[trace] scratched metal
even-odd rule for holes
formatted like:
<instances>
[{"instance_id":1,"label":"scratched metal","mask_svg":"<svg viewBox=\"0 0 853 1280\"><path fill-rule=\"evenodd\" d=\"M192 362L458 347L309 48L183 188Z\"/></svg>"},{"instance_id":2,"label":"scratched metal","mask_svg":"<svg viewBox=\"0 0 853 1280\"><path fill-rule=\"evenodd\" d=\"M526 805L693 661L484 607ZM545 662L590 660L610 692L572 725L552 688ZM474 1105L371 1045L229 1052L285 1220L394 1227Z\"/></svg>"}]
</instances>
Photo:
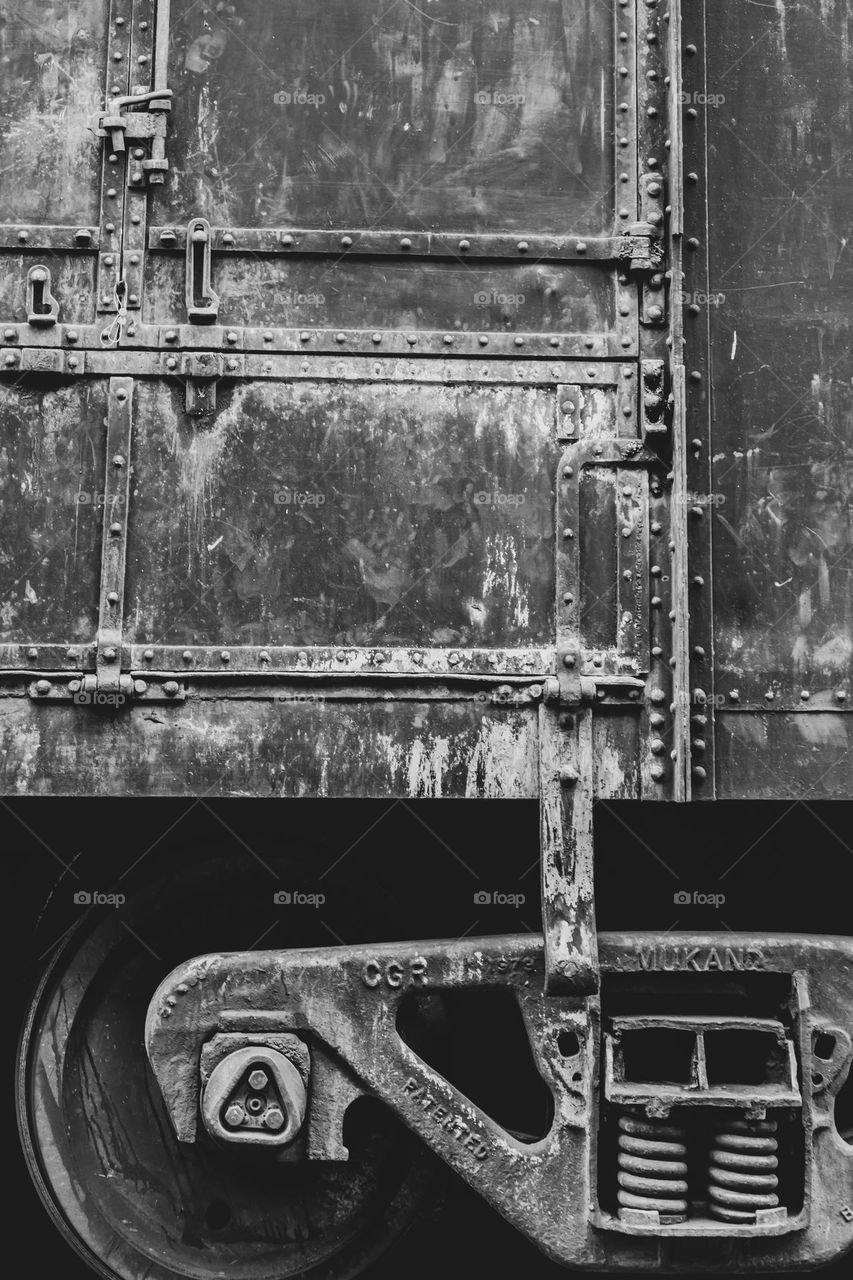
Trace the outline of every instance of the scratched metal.
<instances>
[{"instance_id":1,"label":"scratched metal","mask_svg":"<svg viewBox=\"0 0 853 1280\"><path fill-rule=\"evenodd\" d=\"M101 152L92 131L92 117L104 104L107 0L19 0L4 9L0 47L3 63L0 102L0 221L42 224L98 221L100 160Z\"/></svg>"},{"instance_id":2,"label":"scratched metal","mask_svg":"<svg viewBox=\"0 0 853 1280\"><path fill-rule=\"evenodd\" d=\"M0 275L0 327L5 322L26 324L29 315L27 281L29 271L35 266L44 266L50 273L50 291L59 306L57 323L90 325L96 320L95 254L77 254L61 256L47 249L37 249L30 253L3 254Z\"/></svg>"},{"instance_id":3,"label":"scratched metal","mask_svg":"<svg viewBox=\"0 0 853 1280\"><path fill-rule=\"evenodd\" d=\"M138 384L126 602L126 637L134 642L205 644L400 644L521 646L552 642L554 625L553 476L556 461L554 395L544 389L513 387L302 384L236 385L212 417L195 423L184 413L184 387Z\"/></svg>"},{"instance_id":4,"label":"scratched metal","mask_svg":"<svg viewBox=\"0 0 853 1280\"><path fill-rule=\"evenodd\" d=\"M396 0L377 8L362 0L336 7L334 23L326 6L307 0L278 5L252 0L204 10L192 0L174 0L169 80L176 97L169 129L170 181L155 196L155 222L185 221L202 215L218 226L280 225L469 231L535 228L540 233L610 231L613 223L613 18L609 5L528 0L440 0L428 8Z\"/></svg>"},{"instance_id":5,"label":"scratched metal","mask_svg":"<svg viewBox=\"0 0 853 1280\"><path fill-rule=\"evenodd\" d=\"M38 386L21 379L3 389L4 408L0 419L0 639L22 645L39 641L91 643L97 624L105 459L106 386L102 380Z\"/></svg>"},{"instance_id":6,"label":"scratched metal","mask_svg":"<svg viewBox=\"0 0 853 1280\"><path fill-rule=\"evenodd\" d=\"M724 95L724 103L708 111L712 367L715 413L713 448L713 525L717 692L764 706L798 704L800 692L832 694L851 677L853 574L849 506L853 493L853 348L850 341L850 307L853 294L851 159L853 131L849 109L853 60L848 36L849 8L842 0L828 0L815 9L785 0L766 7L719 0L709 47L708 91Z\"/></svg>"},{"instance_id":7,"label":"scratched metal","mask_svg":"<svg viewBox=\"0 0 853 1280\"><path fill-rule=\"evenodd\" d=\"M496 266L480 262L371 259L358 261L303 256L287 259L268 256L216 254L212 266L212 284L220 300L218 323L292 328L309 327L466 331L600 334L616 326L615 277L602 267L538 263ZM181 255L149 254L144 300L144 320L152 324L168 324L185 318L185 270Z\"/></svg>"}]
</instances>

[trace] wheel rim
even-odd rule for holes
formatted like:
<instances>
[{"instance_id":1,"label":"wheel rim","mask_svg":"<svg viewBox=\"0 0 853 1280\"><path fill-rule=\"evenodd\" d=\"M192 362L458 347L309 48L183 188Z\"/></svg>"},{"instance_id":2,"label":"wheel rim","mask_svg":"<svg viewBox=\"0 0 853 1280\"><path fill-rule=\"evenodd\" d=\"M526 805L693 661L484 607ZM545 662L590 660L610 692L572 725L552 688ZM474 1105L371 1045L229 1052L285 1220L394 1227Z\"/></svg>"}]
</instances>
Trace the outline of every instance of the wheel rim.
<instances>
[{"instance_id":1,"label":"wheel rim","mask_svg":"<svg viewBox=\"0 0 853 1280\"><path fill-rule=\"evenodd\" d=\"M363 1103L365 1114L346 1131L352 1157L346 1165L279 1161L270 1153L225 1151L204 1136L192 1146L177 1143L145 1057L142 1039L147 1002L159 981L179 960L208 949L245 949L246 919L257 919L258 887L241 862L239 889L232 889L234 867L211 864L168 882L134 898L131 910L80 923L44 976L24 1031L18 1089L21 1130L31 1172L55 1223L88 1264L111 1280L174 1280L178 1279L283 1280L299 1274L315 1280L348 1280L388 1247L408 1227L430 1190L432 1162L386 1112Z\"/></svg>"}]
</instances>

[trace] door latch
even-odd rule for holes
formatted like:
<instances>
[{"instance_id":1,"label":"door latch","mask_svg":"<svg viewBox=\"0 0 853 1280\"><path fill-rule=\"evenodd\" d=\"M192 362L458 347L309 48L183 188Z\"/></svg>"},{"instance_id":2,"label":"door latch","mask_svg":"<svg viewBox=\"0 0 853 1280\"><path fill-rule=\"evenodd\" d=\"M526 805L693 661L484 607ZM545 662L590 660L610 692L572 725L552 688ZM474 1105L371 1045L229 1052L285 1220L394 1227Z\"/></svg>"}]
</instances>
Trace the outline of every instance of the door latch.
<instances>
[{"instance_id":1,"label":"door latch","mask_svg":"<svg viewBox=\"0 0 853 1280\"><path fill-rule=\"evenodd\" d=\"M162 184L169 164L164 154L166 131L166 113L171 109L172 91L164 88L145 93L113 98L108 111L97 118L95 130L98 137L110 138L111 150L118 155L126 151L126 141L152 141L151 156L142 160L129 176L130 181L147 178L150 184ZM148 106L148 111L130 110L140 106Z\"/></svg>"}]
</instances>

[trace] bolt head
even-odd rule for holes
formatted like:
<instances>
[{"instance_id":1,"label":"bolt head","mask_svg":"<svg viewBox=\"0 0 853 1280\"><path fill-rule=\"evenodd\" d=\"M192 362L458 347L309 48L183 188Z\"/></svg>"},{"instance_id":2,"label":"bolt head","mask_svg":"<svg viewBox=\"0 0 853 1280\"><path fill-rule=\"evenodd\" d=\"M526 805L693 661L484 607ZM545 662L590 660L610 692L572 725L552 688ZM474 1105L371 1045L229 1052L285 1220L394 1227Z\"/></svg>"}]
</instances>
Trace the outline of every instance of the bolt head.
<instances>
[{"instance_id":1,"label":"bolt head","mask_svg":"<svg viewBox=\"0 0 853 1280\"><path fill-rule=\"evenodd\" d=\"M163 687L163 690L167 697L173 697L177 695L180 687L177 681L166 681Z\"/></svg>"},{"instance_id":2,"label":"bolt head","mask_svg":"<svg viewBox=\"0 0 853 1280\"><path fill-rule=\"evenodd\" d=\"M105 661L110 662L114 662L117 657L117 651L113 646L102 650L102 656Z\"/></svg>"},{"instance_id":3,"label":"bolt head","mask_svg":"<svg viewBox=\"0 0 853 1280\"><path fill-rule=\"evenodd\" d=\"M265 1127L274 1131L278 1131L284 1126L284 1116L280 1108L276 1106L272 1106L267 1109L263 1121Z\"/></svg>"},{"instance_id":4,"label":"bolt head","mask_svg":"<svg viewBox=\"0 0 853 1280\"><path fill-rule=\"evenodd\" d=\"M227 1109L225 1115L225 1122L231 1127L235 1128L240 1126L244 1121L246 1117L243 1107L237 1104L232 1104Z\"/></svg>"},{"instance_id":5,"label":"bolt head","mask_svg":"<svg viewBox=\"0 0 853 1280\"><path fill-rule=\"evenodd\" d=\"M36 683L36 691L40 696L44 696L50 693L52 687L50 681L42 679Z\"/></svg>"},{"instance_id":6,"label":"bolt head","mask_svg":"<svg viewBox=\"0 0 853 1280\"><path fill-rule=\"evenodd\" d=\"M248 1083L251 1089L259 1092L268 1086L268 1076L264 1070L259 1068L252 1071L248 1078Z\"/></svg>"}]
</instances>

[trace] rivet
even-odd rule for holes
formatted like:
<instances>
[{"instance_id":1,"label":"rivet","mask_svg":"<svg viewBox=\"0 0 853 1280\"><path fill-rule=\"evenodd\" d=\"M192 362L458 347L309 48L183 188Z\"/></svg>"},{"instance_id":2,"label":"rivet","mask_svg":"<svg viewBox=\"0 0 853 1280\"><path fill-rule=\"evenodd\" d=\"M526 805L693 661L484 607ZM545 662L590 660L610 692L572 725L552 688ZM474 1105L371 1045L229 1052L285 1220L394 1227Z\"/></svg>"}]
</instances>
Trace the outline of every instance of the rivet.
<instances>
[{"instance_id":1,"label":"rivet","mask_svg":"<svg viewBox=\"0 0 853 1280\"><path fill-rule=\"evenodd\" d=\"M144 651L143 655L144 661L152 661L154 657L154 653L153 649L149 648Z\"/></svg>"},{"instance_id":2,"label":"rivet","mask_svg":"<svg viewBox=\"0 0 853 1280\"><path fill-rule=\"evenodd\" d=\"M13 367L17 362L17 357L15 353L8 353L5 357L4 362L7 367Z\"/></svg>"},{"instance_id":3,"label":"rivet","mask_svg":"<svg viewBox=\"0 0 853 1280\"><path fill-rule=\"evenodd\" d=\"M524 341L523 337L517 335L514 339L514 345L519 346L523 345Z\"/></svg>"},{"instance_id":4,"label":"rivet","mask_svg":"<svg viewBox=\"0 0 853 1280\"><path fill-rule=\"evenodd\" d=\"M808 701L810 698L810 692L807 690L801 690L800 695L800 699L803 701Z\"/></svg>"},{"instance_id":5,"label":"rivet","mask_svg":"<svg viewBox=\"0 0 853 1280\"><path fill-rule=\"evenodd\" d=\"M660 577L662 574L662 570L660 566L656 564L653 564L650 569L651 576L656 577Z\"/></svg>"},{"instance_id":6,"label":"rivet","mask_svg":"<svg viewBox=\"0 0 853 1280\"><path fill-rule=\"evenodd\" d=\"M695 766L692 770L692 777L697 783L701 783L706 779L707 775L705 768L701 766Z\"/></svg>"},{"instance_id":7,"label":"rivet","mask_svg":"<svg viewBox=\"0 0 853 1280\"><path fill-rule=\"evenodd\" d=\"M272 342L274 338L272 331L265 331L263 334L263 341L267 343Z\"/></svg>"},{"instance_id":8,"label":"rivet","mask_svg":"<svg viewBox=\"0 0 853 1280\"><path fill-rule=\"evenodd\" d=\"M729 692L728 697L731 702L736 703L740 701L740 695L738 689L734 689Z\"/></svg>"},{"instance_id":9,"label":"rivet","mask_svg":"<svg viewBox=\"0 0 853 1280\"><path fill-rule=\"evenodd\" d=\"M775 693L771 690L769 690L764 693L764 700L770 702L775 701Z\"/></svg>"},{"instance_id":10,"label":"rivet","mask_svg":"<svg viewBox=\"0 0 853 1280\"><path fill-rule=\"evenodd\" d=\"M666 695L664 691L658 688L654 688L650 694L650 699L652 703L660 705L666 702Z\"/></svg>"},{"instance_id":11,"label":"rivet","mask_svg":"<svg viewBox=\"0 0 853 1280\"><path fill-rule=\"evenodd\" d=\"M68 691L72 694L78 693L82 687L82 681L78 679L75 679L68 682Z\"/></svg>"},{"instance_id":12,"label":"rivet","mask_svg":"<svg viewBox=\"0 0 853 1280\"><path fill-rule=\"evenodd\" d=\"M562 600L564 604L569 605L573 603L574 599L574 594L567 592L563 594Z\"/></svg>"},{"instance_id":13,"label":"rivet","mask_svg":"<svg viewBox=\"0 0 853 1280\"><path fill-rule=\"evenodd\" d=\"M556 337L551 337L549 340L549 345L555 348L560 345L560 339Z\"/></svg>"},{"instance_id":14,"label":"rivet","mask_svg":"<svg viewBox=\"0 0 853 1280\"><path fill-rule=\"evenodd\" d=\"M652 608L660 608L662 605L662 601L661 597L657 596L652 596L650 602Z\"/></svg>"},{"instance_id":15,"label":"rivet","mask_svg":"<svg viewBox=\"0 0 853 1280\"><path fill-rule=\"evenodd\" d=\"M650 769L650 776L654 782L660 782L664 779L665 771L661 765L657 764Z\"/></svg>"},{"instance_id":16,"label":"rivet","mask_svg":"<svg viewBox=\"0 0 853 1280\"><path fill-rule=\"evenodd\" d=\"M116 522L110 525L110 532L112 536L119 536L122 532L122 525Z\"/></svg>"},{"instance_id":17,"label":"rivet","mask_svg":"<svg viewBox=\"0 0 853 1280\"><path fill-rule=\"evenodd\" d=\"M846 699L847 696L845 690L838 690L835 694L835 700L840 703L843 703Z\"/></svg>"},{"instance_id":18,"label":"rivet","mask_svg":"<svg viewBox=\"0 0 853 1280\"><path fill-rule=\"evenodd\" d=\"M372 334L372 340L374 344L379 344L382 340L382 335L379 331Z\"/></svg>"},{"instance_id":19,"label":"rivet","mask_svg":"<svg viewBox=\"0 0 853 1280\"><path fill-rule=\"evenodd\" d=\"M407 343L410 345L415 345L417 342L417 335L411 333L407 335Z\"/></svg>"},{"instance_id":20,"label":"rivet","mask_svg":"<svg viewBox=\"0 0 853 1280\"><path fill-rule=\"evenodd\" d=\"M658 645L652 647L651 651L651 655L656 658L660 658L663 654L663 649ZM627 575L630 576L630 571Z\"/></svg>"},{"instance_id":21,"label":"rivet","mask_svg":"<svg viewBox=\"0 0 853 1280\"><path fill-rule=\"evenodd\" d=\"M664 726L665 722L665 718L661 713L655 712L650 715L649 720L650 725L654 728L660 728Z\"/></svg>"},{"instance_id":22,"label":"rivet","mask_svg":"<svg viewBox=\"0 0 853 1280\"><path fill-rule=\"evenodd\" d=\"M696 45L691 43L685 46L685 54L688 56L694 56L697 51Z\"/></svg>"},{"instance_id":23,"label":"rivet","mask_svg":"<svg viewBox=\"0 0 853 1280\"><path fill-rule=\"evenodd\" d=\"M563 665L568 668L573 668L576 663L576 655L567 652L563 657Z\"/></svg>"},{"instance_id":24,"label":"rivet","mask_svg":"<svg viewBox=\"0 0 853 1280\"><path fill-rule=\"evenodd\" d=\"M4 341L14 341L17 337L17 330L10 328L4 329ZM71 340L70 335L69 336L69 340ZM76 334L74 339L76 341Z\"/></svg>"},{"instance_id":25,"label":"rivet","mask_svg":"<svg viewBox=\"0 0 853 1280\"><path fill-rule=\"evenodd\" d=\"M693 647L693 655L695 659L702 661L705 657L705 649L701 646L698 645Z\"/></svg>"},{"instance_id":26,"label":"rivet","mask_svg":"<svg viewBox=\"0 0 853 1280\"><path fill-rule=\"evenodd\" d=\"M628 692L628 696L630 700L635 701L639 700L640 692L637 688L631 688Z\"/></svg>"},{"instance_id":27,"label":"rivet","mask_svg":"<svg viewBox=\"0 0 853 1280\"><path fill-rule=\"evenodd\" d=\"M236 344L238 340L238 336L236 332L230 330L226 335L226 341L230 344Z\"/></svg>"},{"instance_id":28,"label":"rivet","mask_svg":"<svg viewBox=\"0 0 853 1280\"><path fill-rule=\"evenodd\" d=\"M686 113L689 118L694 119L699 115L695 107L689 107Z\"/></svg>"},{"instance_id":29,"label":"rivet","mask_svg":"<svg viewBox=\"0 0 853 1280\"><path fill-rule=\"evenodd\" d=\"M308 342L310 339L310 333L306 331L302 331L300 334L300 341L304 343Z\"/></svg>"},{"instance_id":30,"label":"rivet","mask_svg":"<svg viewBox=\"0 0 853 1280\"><path fill-rule=\"evenodd\" d=\"M170 328L164 335L164 340L167 342L173 342L177 340L178 334L176 330Z\"/></svg>"},{"instance_id":31,"label":"rivet","mask_svg":"<svg viewBox=\"0 0 853 1280\"><path fill-rule=\"evenodd\" d=\"M191 662L193 656L191 651L187 649L183 651L182 656L182 660L185 662Z\"/></svg>"},{"instance_id":32,"label":"rivet","mask_svg":"<svg viewBox=\"0 0 853 1280\"><path fill-rule=\"evenodd\" d=\"M115 260L113 255L109 254L103 256L103 261L104 265L109 266L113 266Z\"/></svg>"},{"instance_id":33,"label":"rivet","mask_svg":"<svg viewBox=\"0 0 853 1280\"><path fill-rule=\"evenodd\" d=\"M286 234L281 238L280 242L283 247L288 248L293 246L294 242L294 238L291 234Z\"/></svg>"},{"instance_id":34,"label":"rivet","mask_svg":"<svg viewBox=\"0 0 853 1280\"><path fill-rule=\"evenodd\" d=\"M220 660L224 663L229 663L231 656L229 650L224 650L220 652Z\"/></svg>"},{"instance_id":35,"label":"rivet","mask_svg":"<svg viewBox=\"0 0 853 1280\"><path fill-rule=\"evenodd\" d=\"M470 241L466 239L463 239L459 241L458 247L461 252L466 252L470 247Z\"/></svg>"},{"instance_id":36,"label":"rivet","mask_svg":"<svg viewBox=\"0 0 853 1280\"><path fill-rule=\"evenodd\" d=\"M581 254L586 252L587 246L584 241L578 241L576 247L576 251Z\"/></svg>"},{"instance_id":37,"label":"rivet","mask_svg":"<svg viewBox=\"0 0 853 1280\"><path fill-rule=\"evenodd\" d=\"M686 176L689 184L694 185L698 183L699 179L697 172L690 171Z\"/></svg>"},{"instance_id":38,"label":"rivet","mask_svg":"<svg viewBox=\"0 0 853 1280\"><path fill-rule=\"evenodd\" d=\"M226 363L226 367L228 371L234 371L238 369L239 365L237 359L231 358Z\"/></svg>"},{"instance_id":39,"label":"rivet","mask_svg":"<svg viewBox=\"0 0 853 1280\"><path fill-rule=\"evenodd\" d=\"M454 340L453 335L449 334L445 334L443 337L443 341L445 345L452 345Z\"/></svg>"},{"instance_id":40,"label":"rivet","mask_svg":"<svg viewBox=\"0 0 853 1280\"><path fill-rule=\"evenodd\" d=\"M570 528L565 528L563 531L563 538L566 540L572 540L574 537L574 531Z\"/></svg>"},{"instance_id":41,"label":"rivet","mask_svg":"<svg viewBox=\"0 0 853 1280\"><path fill-rule=\"evenodd\" d=\"M694 518L699 519L704 519L704 512L702 506L695 506L691 508L691 514Z\"/></svg>"},{"instance_id":42,"label":"rivet","mask_svg":"<svg viewBox=\"0 0 853 1280\"><path fill-rule=\"evenodd\" d=\"M125 458L121 455L115 455L113 458L113 466L119 469L123 468L125 464Z\"/></svg>"},{"instance_id":43,"label":"rivet","mask_svg":"<svg viewBox=\"0 0 853 1280\"><path fill-rule=\"evenodd\" d=\"M631 581L633 577L633 572L629 569L625 569L622 573L622 578L626 581ZM651 651L654 653L654 650Z\"/></svg>"},{"instance_id":44,"label":"rivet","mask_svg":"<svg viewBox=\"0 0 853 1280\"><path fill-rule=\"evenodd\" d=\"M573 468L567 464L563 469L562 473L564 478L568 479L572 477L574 473Z\"/></svg>"},{"instance_id":45,"label":"rivet","mask_svg":"<svg viewBox=\"0 0 853 1280\"><path fill-rule=\"evenodd\" d=\"M703 754L706 748L706 742L701 738L694 738L691 743L694 754Z\"/></svg>"},{"instance_id":46,"label":"rivet","mask_svg":"<svg viewBox=\"0 0 853 1280\"><path fill-rule=\"evenodd\" d=\"M138 679L133 682L133 690L137 695L141 695L146 692L148 687L147 682L141 679Z\"/></svg>"},{"instance_id":47,"label":"rivet","mask_svg":"<svg viewBox=\"0 0 853 1280\"><path fill-rule=\"evenodd\" d=\"M517 242L517 252L524 253L528 251L529 245L526 240L521 240Z\"/></svg>"},{"instance_id":48,"label":"rivet","mask_svg":"<svg viewBox=\"0 0 853 1280\"><path fill-rule=\"evenodd\" d=\"M170 370L176 369L178 365L178 361L176 357L171 356L166 359L166 367Z\"/></svg>"},{"instance_id":49,"label":"rivet","mask_svg":"<svg viewBox=\"0 0 853 1280\"><path fill-rule=\"evenodd\" d=\"M574 770L567 768L560 770L559 779L562 785L570 786L575 784L578 780L578 774Z\"/></svg>"},{"instance_id":50,"label":"rivet","mask_svg":"<svg viewBox=\"0 0 853 1280\"><path fill-rule=\"evenodd\" d=\"M38 694L44 696L50 693L52 687L50 682L42 679L37 682L35 687Z\"/></svg>"},{"instance_id":51,"label":"rivet","mask_svg":"<svg viewBox=\"0 0 853 1280\"><path fill-rule=\"evenodd\" d=\"M163 687L163 691L167 697L173 697L177 695L180 687L177 681L171 680L164 683Z\"/></svg>"},{"instance_id":52,"label":"rivet","mask_svg":"<svg viewBox=\"0 0 853 1280\"><path fill-rule=\"evenodd\" d=\"M656 305L653 305L648 308L647 312L648 318L652 321L657 322L663 319L664 313L661 307Z\"/></svg>"},{"instance_id":53,"label":"rivet","mask_svg":"<svg viewBox=\"0 0 853 1280\"><path fill-rule=\"evenodd\" d=\"M112 662L116 660L117 654L117 650L113 647L109 647L102 651L103 659L108 662Z\"/></svg>"},{"instance_id":54,"label":"rivet","mask_svg":"<svg viewBox=\"0 0 853 1280\"><path fill-rule=\"evenodd\" d=\"M119 599L118 594L114 591L110 591L107 596L107 600L110 605L116 605ZM67 656L73 656L70 652Z\"/></svg>"},{"instance_id":55,"label":"rivet","mask_svg":"<svg viewBox=\"0 0 853 1280\"><path fill-rule=\"evenodd\" d=\"M106 195L110 198L115 198L117 194L117 189L112 187L107 189Z\"/></svg>"},{"instance_id":56,"label":"rivet","mask_svg":"<svg viewBox=\"0 0 853 1280\"><path fill-rule=\"evenodd\" d=\"M222 237L222 244L230 246L235 243L235 238L233 234L227 231Z\"/></svg>"},{"instance_id":57,"label":"rivet","mask_svg":"<svg viewBox=\"0 0 853 1280\"><path fill-rule=\"evenodd\" d=\"M68 368L72 369L76 369L79 364L79 359L75 356L69 356L67 360L67 364Z\"/></svg>"},{"instance_id":58,"label":"rivet","mask_svg":"<svg viewBox=\"0 0 853 1280\"><path fill-rule=\"evenodd\" d=\"M693 315L699 314L701 309L698 303L691 303L688 307L688 312Z\"/></svg>"},{"instance_id":59,"label":"rivet","mask_svg":"<svg viewBox=\"0 0 853 1280\"><path fill-rule=\"evenodd\" d=\"M704 578L700 575L693 575L692 581L693 585L700 588L704 586Z\"/></svg>"},{"instance_id":60,"label":"rivet","mask_svg":"<svg viewBox=\"0 0 853 1280\"><path fill-rule=\"evenodd\" d=\"M449 655L448 662L452 666L458 665L460 659L458 653L452 653Z\"/></svg>"},{"instance_id":61,"label":"rivet","mask_svg":"<svg viewBox=\"0 0 853 1280\"><path fill-rule=\"evenodd\" d=\"M626 539L630 537L633 531L630 526L624 526L621 531L621 536Z\"/></svg>"},{"instance_id":62,"label":"rivet","mask_svg":"<svg viewBox=\"0 0 853 1280\"><path fill-rule=\"evenodd\" d=\"M665 744L662 739L657 738L650 741L649 748L652 754L659 755L664 753L665 749Z\"/></svg>"},{"instance_id":63,"label":"rivet","mask_svg":"<svg viewBox=\"0 0 853 1280\"><path fill-rule=\"evenodd\" d=\"M488 335L480 335L478 339L479 345L483 346L488 345L489 339Z\"/></svg>"},{"instance_id":64,"label":"rivet","mask_svg":"<svg viewBox=\"0 0 853 1280\"><path fill-rule=\"evenodd\" d=\"M690 237L687 241L688 246L692 249L698 249L700 245L699 239L695 237Z\"/></svg>"},{"instance_id":65,"label":"rivet","mask_svg":"<svg viewBox=\"0 0 853 1280\"><path fill-rule=\"evenodd\" d=\"M342 332L338 332L336 335L335 339L340 345L346 341L346 335Z\"/></svg>"},{"instance_id":66,"label":"rivet","mask_svg":"<svg viewBox=\"0 0 853 1280\"><path fill-rule=\"evenodd\" d=\"M346 235L341 238L341 246L346 249L352 246L353 242L352 237Z\"/></svg>"},{"instance_id":67,"label":"rivet","mask_svg":"<svg viewBox=\"0 0 853 1280\"><path fill-rule=\"evenodd\" d=\"M399 247L403 250L409 250L412 246L412 242L410 238L404 236L399 243Z\"/></svg>"}]
</instances>

